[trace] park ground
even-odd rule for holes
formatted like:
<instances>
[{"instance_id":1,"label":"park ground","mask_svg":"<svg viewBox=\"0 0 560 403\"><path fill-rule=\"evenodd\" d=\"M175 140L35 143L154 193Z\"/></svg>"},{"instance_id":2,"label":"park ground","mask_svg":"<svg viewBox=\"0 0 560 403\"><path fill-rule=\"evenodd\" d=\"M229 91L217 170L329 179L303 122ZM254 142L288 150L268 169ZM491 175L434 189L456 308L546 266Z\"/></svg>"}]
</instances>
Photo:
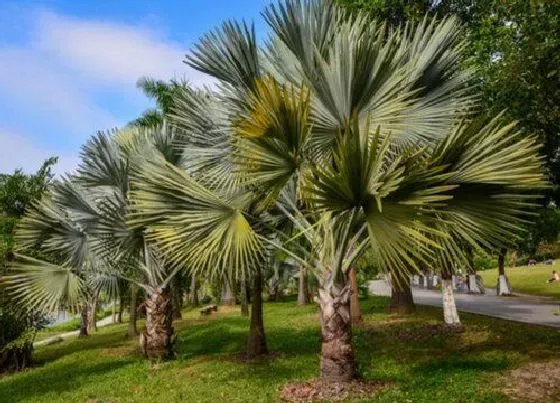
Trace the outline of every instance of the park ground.
<instances>
[{"instance_id":1,"label":"park ground","mask_svg":"<svg viewBox=\"0 0 560 403\"><path fill-rule=\"evenodd\" d=\"M552 270L560 271L560 266L550 265L536 265L534 266L522 266L509 268L504 269L514 293L528 294L531 295L551 297L560 300L560 282L550 283L546 281L552 277ZM478 271L482 277L486 287L496 287L498 273L497 269Z\"/></svg>"},{"instance_id":2,"label":"park ground","mask_svg":"<svg viewBox=\"0 0 560 403\"><path fill-rule=\"evenodd\" d=\"M247 363L240 359L239 353L243 351L248 328L248 320L240 315L238 308L220 307L220 311L210 317L200 318L197 310L186 311L183 320L175 322L177 359L152 365L135 352L136 340L125 340L126 324L107 326L85 339L72 338L56 344L36 347L36 366L24 372L0 376L0 401L6 403L27 401L40 402L126 402L130 401L265 402L280 401L280 391L288 382L309 380L318 377L320 337L317 307L311 305L298 308L292 300L283 303L268 303L265 307L265 323L271 356L260 361ZM560 391L554 381L560 374L560 331L554 329L468 314L461 315L464 326L463 332L448 332L441 327L441 308L419 307L417 314L407 317L391 316L386 313L387 297L370 297L361 303L365 321L363 327L355 329L354 336L359 372L364 379L378 381L382 386L377 395L368 397L361 401L397 402L504 402L516 397L526 401L559 401Z\"/></svg>"}]
</instances>

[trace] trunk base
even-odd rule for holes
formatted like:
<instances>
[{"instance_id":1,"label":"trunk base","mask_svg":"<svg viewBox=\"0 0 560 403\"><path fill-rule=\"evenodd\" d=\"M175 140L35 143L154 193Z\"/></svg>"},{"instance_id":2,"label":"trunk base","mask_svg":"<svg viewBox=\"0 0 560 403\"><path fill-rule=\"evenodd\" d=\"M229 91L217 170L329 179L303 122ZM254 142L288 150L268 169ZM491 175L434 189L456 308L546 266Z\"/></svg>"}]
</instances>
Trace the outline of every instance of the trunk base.
<instances>
[{"instance_id":1,"label":"trunk base","mask_svg":"<svg viewBox=\"0 0 560 403\"><path fill-rule=\"evenodd\" d=\"M453 291L453 285L451 279L444 279L442 282L442 303L443 307L444 321L445 325L454 327L461 326L460 319L456 307Z\"/></svg>"},{"instance_id":2,"label":"trunk base","mask_svg":"<svg viewBox=\"0 0 560 403\"><path fill-rule=\"evenodd\" d=\"M410 281L402 280L399 283L395 278L391 282L392 285L391 290L391 298L389 306L389 313L406 315L414 313L416 310L410 285Z\"/></svg>"},{"instance_id":3,"label":"trunk base","mask_svg":"<svg viewBox=\"0 0 560 403\"><path fill-rule=\"evenodd\" d=\"M254 280L252 294L251 309L250 328L246 355L247 359L253 359L268 354L266 339L264 328L263 310L262 291L262 279L260 270L257 270Z\"/></svg>"},{"instance_id":4,"label":"trunk base","mask_svg":"<svg viewBox=\"0 0 560 403\"><path fill-rule=\"evenodd\" d=\"M352 336L352 324L350 310L351 284L348 280L347 283L342 289L332 284L328 289L322 288L319 291L319 297L318 301L321 309L321 335L322 341L320 369L322 381L335 382L347 382L355 378L355 367L353 350L351 342Z\"/></svg>"},{"instance_id":5,"label":"trunk base","mask_svg":"<svg viewBox=\"0 0 560 403\"><path fill-rule=\"evenodd\" d=\"M172 322L172 310L171 301L167 293L160 289L155 289L152 293L146 300L146 309L147 313L146 324L146 330L141 333L139 340L144 355L151 359L168 359L174 356L172 348L174 340Z\"/></svg>"},{"instance_id":6,"label":"trunk base","mask_svg":"<svg viewBox=\"0 0 560 403\"><path fill-rule=\"evenodd\" d=\"M507 277L504 275L499 275L497 283L497 295L500 296L504 296L511 295L511 291Z\"/></svg>"}]
</instances>

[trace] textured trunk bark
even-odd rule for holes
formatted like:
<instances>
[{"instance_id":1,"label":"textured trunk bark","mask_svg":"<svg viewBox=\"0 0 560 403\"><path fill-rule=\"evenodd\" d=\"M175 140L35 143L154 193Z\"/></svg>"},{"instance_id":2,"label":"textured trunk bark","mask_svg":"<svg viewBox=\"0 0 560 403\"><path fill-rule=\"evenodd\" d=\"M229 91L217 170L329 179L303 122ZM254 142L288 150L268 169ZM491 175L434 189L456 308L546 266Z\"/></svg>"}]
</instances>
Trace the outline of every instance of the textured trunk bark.
<instances>
[{"instance_id":1,"label":"textured trunk bark","mask_svg":"<svg viewBox=\"0 0 560 403\"><path fill-rule=\"evenodd\" d=\"M182 308L183 296L182 277L181 273L176 273L174 277L171 281L171 285L170 290L171 288L172 308L172 316L173 320L178 320L182 319L182 314L181 310Z\"/></svg>"},{"instance_id":2,"label":"textured trunk bark","mask_svg":"<svg viewBox=\"0 0 560 403\"><path fill-rule=\"evenodd\" d=\"M410 286L410 278L407 276L399 281L392 273L391 278L391 298L389 308L389 313L410 314L415 312L415 306L412 293Z\"/></svg>"},{"instance_id":3,"label":"textured trunk bark","mask_svg":"<svg viewBox=\"0 0 560 403\"><path fill-rule=\"evenodd\" d=\"M511 295L511 290L509 286L509 282L505 273L505 256L508 249L502 248L498 257L498 266L499 274L497 282L497 295L501 296L504 295Z\"/></svg>"},{"instance_id":4,"label":"textured trunk bark","mask_svg":"<svg viewBox=\"0 0 560 403\"><path fill-rule=\"evenodd\" d=\"M255 272L253 285L251 311L249 337L247 347L247 358L253 358L267 354L268 352L264 328L263 311L262 288L262 275L260 269Z\"/></svg>"},{"instance_id":5,"label":"textured trunk bark","mask_svg":"<svg viewBox=\"0 0 560 403\"><path fill-rule=\"evenodd\" d=\"M127 332L129 338L135 337L138 334L136 325L137 319L137 301L138 289L135 284L131 284L131 297L130 301L129 320Z\"/></svg>"},{"instance_id":6,"label":"textured trunk bark","mask_svg":"<svg viewBox=\"0 0 560 403\"><path fill-rule=\"evenodd\" d=\"M351 283L348 278L344 286L331 285L320 288L318 302L320 306L321 314L321 338L322 342L321 355L320 373L321 380L331 382L343 382L352 380L355 375L355 369L353 349L351 344L352 334L352 322L350 312Z\"/></svg>"},{"instance_id":7,"label":"textured trunk bark","mask_svg":"<svg viewBox=\"0 0 560 403\"><path fill-rule=\"evenodd\" d=\"M198 283L195 275L193 273L191 276L191 281L189 299L189 304L194 307L198 307L199 305L198 292Z\"/></svg>"},{"instance_id":8,"label":"textured trunk bark","mask_svg":"<svg viewBox=\"0 0 560 403\"><path fill-rule=\"evenodd\" d=\"M84 306L82 307L80 319L80 324L79 337L83 337L88 336L88 313L89 309L88 308L88 304L84 304Z\"/></svg>"},{"instance_id":9,"label":"textured trunk bark","mask_svg":"<svg viewBox=\"0 0 560 403\"><path fill-rule=\"evenodd\" d=\"M160 359L171 358L173 355L172 349L173 339L172 314L171 300L166 290L154 289L145 301L147 315L146 320L146 330L140 335L140 343L145 355L152 359Z\"/></svg>"},{"instance_id":10,"label":"textured trunk bark","mask_svg":"<svg viewBox=\"0 0 560 403\"><path fill-rule=\"evenodd\" d=\"M461 325L459 316L457 312L454 296L453 289L453 285L452 278L450 274L443 274L442 279L442 302L443 306L444 324L452 326L457 326Z\"/></svg>"},{"instance_id":11,"label":"textured trunk bark","mask_svg":"<svg viewBox=\"0 0 560 403\"><path fill-rule=\"evenodd\" d=\"M299 270L298 294L297 305L306 305L308 302L308 290L306 278L306 271L304 266L301 266Z\"/></svg>"},{"instance_id":12,"label":"textured trunk bark","mask_svg":"<svg viewBox=\"0 0 560 403\"><path fill-rule=\"evenodd\" d=\"M351 306L351 317L353 325L360 325L363 321L359 301L359 292L357 278L356 268L352 267L349 273L351 284L352 290L350 306Z\"/></svg>"},{"instance_id":13,"label":"textured trunk bark","mask_svg":"<svg viewBox=\"0 0 560 403\"><path fill-rule=\"evenodd\" d=\"M97 310L98 300L97 296L94 296L88 304L88 326L87 330L89 334L90 333L97 332Z\"/></svg>"},{"instance_id":14,"label":"textured trunk bark","mask_svg":"<svg viewBox=\"0 0 560 403\"><path fill-rule=\"evenodd\" d=\"M247 285L246 281L241 281L240 286L240 294L241 312L242 316L249 316L248 295L247 289Z\"/></svg>"}]
</instances>

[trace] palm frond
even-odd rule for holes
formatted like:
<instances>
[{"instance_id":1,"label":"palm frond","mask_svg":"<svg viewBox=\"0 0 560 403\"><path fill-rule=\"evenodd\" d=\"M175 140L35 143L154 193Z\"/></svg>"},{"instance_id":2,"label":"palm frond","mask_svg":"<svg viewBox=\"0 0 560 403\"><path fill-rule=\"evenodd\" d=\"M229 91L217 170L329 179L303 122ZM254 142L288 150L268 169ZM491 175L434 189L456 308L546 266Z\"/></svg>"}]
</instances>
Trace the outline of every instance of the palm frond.
<instances>
[{"instance_id":1,"label":"palm frond","mask_svg":"<svg viewBox=\"0 0 560 403\"><path fill-rule=\"evenodd\" d=\"M129 224L133 227L143 226L150 229L146 236L168 260L176 264L184 264L196 269L209 268L215 272L235 272L237 277L241 278L241 273L254 270L263 256L262 245L250 223L246 213L250 200L243 194L224 200L216 193L198 182L182 170L162 161L156 162L145 161L137 175L139 181L134 184L134 190L131 194L134 210L130 213Z\"/></svg>"},{"instance_id":2,"label":"palm frond","mask_svg":"<svg viewBox=\"0 0 560 403\"><path fill-rule=\"evenodd\" d=\"M255 28L253 24L249 27L246 22L227 21L223 23L221 27L203 36L192 51L186 58L186 63L193 68L235 86L241 85L248 89L254 88L255 79L261 75Z\"/></svg>"},{"instance_id":3,"label":"palm frond","mask_svg":"<svg viewBox=\"0 0 560 403\"><path fill-rule=\"evenodd\" d=\"M59 266L21 255L16 255L16 259L9 268L9 274L1 278L0 282L8 294L20 304L31 310L38 310L51 313L66 309L77 310L86 295L86 288L84 282L72 268Z\"/></svg>"}]
</instances>

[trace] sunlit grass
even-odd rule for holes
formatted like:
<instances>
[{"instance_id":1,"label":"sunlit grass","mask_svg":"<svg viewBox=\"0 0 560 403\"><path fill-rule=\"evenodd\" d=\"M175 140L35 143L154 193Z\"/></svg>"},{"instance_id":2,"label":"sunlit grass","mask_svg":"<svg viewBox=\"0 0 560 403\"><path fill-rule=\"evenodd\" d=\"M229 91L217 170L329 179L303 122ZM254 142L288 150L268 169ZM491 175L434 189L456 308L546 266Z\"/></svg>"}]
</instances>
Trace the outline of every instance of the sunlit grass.
<instances>
[{"instance_id":1,"label":"sunlit grass","mask_svg":"<svg viewBox=\"0 0 560 403\"><path fill-rule=\"evenodd\" d=\"M560 282L548 283L546 281L552 277L552 270L560 271L560 266L548 265L537 265L533 266L522 266L510 268L506 268L505 271L514 292L554 297L560 300ZM493 269L479 272L483 279L486 287L496 287L498 273L497 269Z\"/></svg>"},{"instance_id":2,"label":"sunlit grass","mask_svg":"<svg viewBox=\"0 0 560 403\"><path fill-rule=\"evenodd\" d=\"M240 315L238 308L220 308L219 313L201 319L197 310L185 312L185 319L174 324L177 334L177 360L151 365L136 353L136 340L126 340L126 324L114 325L100 329L98 333L85 339L74 338L54 345L37 347L36 351L37 367L21 373L0 377L0 401L6 403L26 401L41 402L167 402L182 401L205 402L278 402L278 390L289 381L310 379L318 376L320 343L318 316L315 306L297 307L294 301L280 303L268 303L265 307L265 323L270 351L274 352L269 359L247 364L237 360L237 353L244 350L249 321ZM420 307L417 315L406 318L388 316L385 312L386 298L373 297L361 303L365 318L365 326L354 331L359 373L365 378L390 381L391 386L374 401L393 402L506 401L489 380L506 370L526 362L560 358L560 331L472 315L461 314L467 330L463 333L449 334L430 333L428 325L439 324L441 317L441 309Z\"/></svg>"}]
</instances>

